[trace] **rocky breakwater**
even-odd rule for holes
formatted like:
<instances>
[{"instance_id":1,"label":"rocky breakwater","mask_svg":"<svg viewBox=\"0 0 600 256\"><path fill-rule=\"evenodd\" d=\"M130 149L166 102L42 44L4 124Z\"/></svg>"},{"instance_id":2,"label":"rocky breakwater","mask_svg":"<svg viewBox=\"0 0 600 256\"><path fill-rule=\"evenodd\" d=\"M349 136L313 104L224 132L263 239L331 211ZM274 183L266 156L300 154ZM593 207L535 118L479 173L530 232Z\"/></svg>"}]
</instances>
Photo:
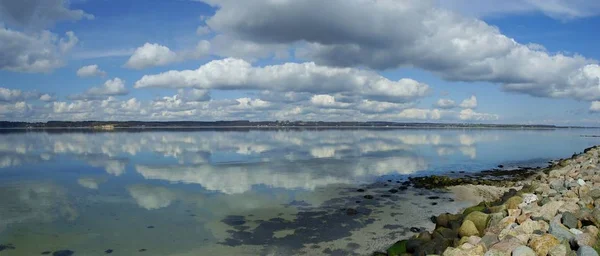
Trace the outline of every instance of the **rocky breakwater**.
<instances>
[{"instance_id":1,"label":"rocky breakwater","mask_svg":"<svg viewBox=\"0 0 600 256\"><path fill-rule=\"evenodd\" d=\"M399 241L389 248L386 253L378 253L374 255L432 255L455 256L485 255L496 256L506 255L523 256L564 256L571 255L588 256L597 255L600 248L599 230L600 222L600 147L587 148L582 154L575 155L569 159L563 159L552 166L530 176L522 181L516 182L515 186L495 201L484 202L466 209L462 213L452 214L448 213L431 217L436 226L432 232L423 232L409 239Z\"/></svg>"}]
</instances>

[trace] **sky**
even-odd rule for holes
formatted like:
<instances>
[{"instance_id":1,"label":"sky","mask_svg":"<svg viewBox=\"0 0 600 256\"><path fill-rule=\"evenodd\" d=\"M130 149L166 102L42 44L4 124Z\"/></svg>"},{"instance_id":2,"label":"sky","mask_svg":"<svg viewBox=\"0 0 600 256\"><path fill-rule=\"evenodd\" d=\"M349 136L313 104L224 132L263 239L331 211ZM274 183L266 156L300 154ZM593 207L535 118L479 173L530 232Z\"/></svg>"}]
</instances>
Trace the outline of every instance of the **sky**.
<instances>
[{"instance_id":1,"label":"sky","mask_svg":"<svg viewBox=\"0 0 600 256\"><path fill-rule=\"evenodd\" d=\"M204 121L223 120L397 121L404 122L501 123L600 126L600 120L600 32L600 1L589 0L245 0L0 0L0 120L19 121L78 120Z\"/></svg>"}]
</instances>

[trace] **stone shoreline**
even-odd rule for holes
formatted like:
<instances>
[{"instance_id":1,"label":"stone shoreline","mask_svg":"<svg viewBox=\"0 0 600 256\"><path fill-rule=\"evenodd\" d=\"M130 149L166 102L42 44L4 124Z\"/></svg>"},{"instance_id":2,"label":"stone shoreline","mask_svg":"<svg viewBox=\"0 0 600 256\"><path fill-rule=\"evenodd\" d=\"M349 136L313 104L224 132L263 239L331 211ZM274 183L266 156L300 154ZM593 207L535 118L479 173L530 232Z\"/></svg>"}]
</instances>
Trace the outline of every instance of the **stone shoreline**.
<instances>
[{"instance_id":1,"label":"stone shoreline","mask_svg":"<svg viewBox=\"0 0 600 256\"><path fill-rule=\"evenodd\" d=\"M597 256L600 249L599 229L600 223L600 145L583 150L582 154L574 154L571 158L558 160L545 168L530 168L513 171L483 172L475 176L461 177L431 176L409 179L413 186L432 189L437 188L454 188L468 184L473 184L496 191L501 187L508 191L493 200L484 201L457 214L445 213L431 218L436 225L433 232L423 232L408 239L399 241L390 247L386 253L377 252L373 255L427 255L460 256L482 255L491 256L536 256L561 256L574 255Z\"/></svg>"}]
</instances>

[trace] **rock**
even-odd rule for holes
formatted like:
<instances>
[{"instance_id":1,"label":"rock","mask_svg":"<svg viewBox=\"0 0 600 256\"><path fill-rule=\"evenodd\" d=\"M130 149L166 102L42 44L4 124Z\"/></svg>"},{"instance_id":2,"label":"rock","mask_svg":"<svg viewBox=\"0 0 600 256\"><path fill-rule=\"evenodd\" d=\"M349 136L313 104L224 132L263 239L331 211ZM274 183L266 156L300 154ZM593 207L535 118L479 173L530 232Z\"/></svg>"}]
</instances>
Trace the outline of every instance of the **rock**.
<instances>
[{"instance_id":1,"label":"rock","mask_svg":"<svg viewBox=\"0 0 600 256\"><path fill-rule=\"evenodd\" d=\"M588 246L581 246L577 251L577 256L598 256L598 254L592 247Z\"/></svg>"},{"instance_id":2,"label":"rock","mask_svg":"<svg viewBox=\"0 0 600 256\"><path fill-rule=\"evenodd\" d=\"M457 238L458 234L457 232L448 228L440 227L434 231L432 235L432 239L443 239L441 240L448 239L452 240L456 238Z\"/></svg>"},{"instance_id":3,"label":"rock","mask_svg":"<svg viewBox=\"0 0 600 256\"><path fill-rule=\"evenodd\" d=\"M432 237L430 233L426 231L422 232L418 235L419 240L420 239L426 241L428 241L432 239Z\"/></svg>"},{"instance_id":4,"label":"rock","mask_svg":"<svg viewBox=\"0 0 600 256\"><path fill-rule=\"evenodd\" d=\"M512 251L512 256L536 256L536 254L531 248L522 245L516 248Z\"/></svg>"},{"instance_id":5,"label":"rock","mask_svg":"<svg viewBox=\"0 0 600 256\"><path fill-rule=\"evenodd\" d=\"M542 256L543 256L547 255L550 250L554 247L560 244L560 242L557 238L552 235L548 234L542 236L533 238L529 243L529 246L535 251L537 255Z\"/></svg>"},{"instance_id":6,"label":"rock","mask_svg":"<svg viewBox=\"0 0 600 256\"><path fill-rule=\"evenodd\" d=\"M532 216L534 219L539 218L549 221L557 214L558 210L564 203L563 201L551 201L543 205L538 211L533 213Z\"/></svg>"},{"instance_id":7,"label":"rock","mask_svg":"<svg viewBox=\"0 0 600 256\"><path fill-rule=\"evenodd\" d=\"M523 202L523 198L519 196L516 196L509 198L506 202L507 209L518 209L518 205L522 203Z\"/></svg>"},{"instance_id":8,"label":"rock","mask_svg":"<svg viewBox=\"0 0 600 256\"><path fill-rule=\"evenodd\" d=\"M580 186L584 186L586 184L584 180L582 179L578 179L577 182Z\"/></svg>"},{"instance_id":9,"label":"rock","mask_svg":"<svg viewBox=\"0 0 600 256\"><path fill-rule=\"evenodd\" d=\"M358 211L357 210L352 208L348 208L347 210L346 208L346 214L350 216L352 216L358 214Z\"/></svg>"},{"instance_id":10,"label":"rock","mask_svg":"<svg viewBox=\"0 0 600 256\"><path fill-rule=\"evenodd\" d=\"M476 227L480 234L483 234L483 232L487 226L488 223L490 218L489 215L484 213L475 211L476 212L471 212L470 214L465 217L465 221L468 220L472 221L472 222Z\"/></svg>"},{"instance_id":11,"label":"rock","mask_svg":"<svg viewBox=\"0 0 600 256\"><path fill-rule=\"evenodd\" d=\"M466 216L472 212L483 212L486 208L483 202L478 205L470 207L465 209L462 214Z\"/></svg>"},{"instance_id":12,"label":"rock","mask_svg":"<svg viewBox=\"0 0 600 256\"><path fill-rule=\"evenodd\" d=\"M473 244L471 245L476 245L480 243L481 242L481 238L477 236L472 236L468 237L468 243Z\"/></svg>"},{"instance_id":13,"label":"rock","mask_svg":"<svg viewBox=\"0 0 600 256\"><path fill-rule=\"evenodd\" d=\"M518 230L525 234L534 234L532 233L536 230L541 230L542 228L538 222L537 221L527 220L524 222L516 228Z\"/></svg>"},{"instance_id":14,"label":"rock","mask_svg":"<svg viewBox=\"0 0 600 256\"><path fill-rule=\"evenodd\" d=\"M569 230L572 234L576 235L581 234L583 234L583 231L573 228Z\"/></svg>"},{"instance_id":15,"label":"rock","mask_svg":"<svg viewBox=\"0 0 600 256\"><path fill-rule=\"evenodd\" d=\"M596 188L597 189L592 189L588 194L588 196L593 197L591 198L596 199L600 198L600 189Z\"/></svg>"},{"instance_id":16,"label":"rock","mask_svg":"<svg viewBox=\"0 0 600 256\"><path fill-rule=\"evenodd\" d=\"M582 234L578 234L575 236L575 240L578 246L593 246L595 245L597 240L596 237L591 236L591 234L585 233L580 233Z\"/></svg>"},{"instance_id":17,"label":"rock","mask_svg":"<svg viewBox=\"0 0 600 256\"><path fill-rule=\"evenodd\" d=\"M493 250L489 250L483 255L486 256L510 256L510 253L503 252L499 250L491 249Z\"/></svg>"},{"instance_id":18,"label":"rock","mask_svg":"<svg viewBox=\"0 0 600 256\"><path fill-rule=\"evenodd\" d=\"M587 233L594 237L598 237L600 230L596 227L591 225L583 228L584 233Z\"/></svg>"},{"instance_id":19,"label":"rock","mask_svg":"<svg viewBox=\"0 0 600 256\"><path fill-rule=\"evenodd\" d=\"M463 237L467 237L479 235L479 231L474 223L470 220L465 220L462 224L458 231L460 236Z\"/></svg>"},{"instance_id":20,"label":"rock","mask_svg":"<svg viewBox=\"0 0 600 256\"><path fill-rule=\"evenodd\" d=\"M569 212L564 212L562 215L562 224L567 227L570 228L577 228L578 220L576 216L573 213Z\"/></svg>"},{"instance_id":21,"label":"rock","mask_svg":"<svg viewBox=\"0 0 600 256\"><path fill-rule=\"evenodd\" d=\"M387 255L392 256L397 256L405 254L407 251L407 240L403 240L396 242L396 243L387 249Z\"/></svg>"},{"instance_id":22,"label":"rock","mask_svg":"<svg viewBox=\"0 0 600 256\"><path fill-rule=\"evenodd\" d=\"M530 204L537 201L538 199L538 198L535 194L525 193L527 194L523 194L522 199L523 197L523 202L527 204Z\"/></svg>"},{"instance_id":23,"label":"rock","mask_svg":"<svg viewBox=\"0 0 600 256\"><path fill-rule=\"evenodd\" d=\"M560 240L572 241L576 237L569 231L570 230L559 222L560 218L561 217L557 216L550 222L550 226L549 233L551 234Z\"/></svg>"},{"instance_id":24,"label":"rock","mask_svg":"<svg viewBox=\"0 0 600 256\"><path fill-rule=\"evenodd\" d=\"M453 248L449 247L444 251L442 255L445 256L477 256L484 255L485 251L485 248L481 245L477 245L467 249Z\"/></svg>"},{"instance_id":25,"label":"rock","mask_svg":"<svg viewBox=\"0 0 600 256\"><path fill-rule=\"evenodd\" d=\"M508 216L513 216L517 217L520 216L522 211L520 210L522 209L508 209Z\"/></svg>"},{"instance_id":26,"label":"rock","mask_svg":"<svg viewBox=\"0 0 600 256\"><path fill-rule=\"evenodd\" d=\"M555 190L557 191L561 191L565 189L564 185L565 185L564 181L563 180L555 179L550 182L550 188ZM551 175L552 177L552 173L551 171Z\"/></svg>"},{"instance_id":27,"label":"rock","mask_svg":"<svg viewBox=\"0 0 600 256\"><path fill-rule=\"evenodd\" d=\"M419 233L421 230L419 228L415 227L412 227L411 226L410 231L414 233Z\"/></svg>"},{"instance_id":28,"label":"rock","mask_svg":"<svg viewBox=\"0 0 600 256\"><path fill-rule=\"evenodd\" d=\"M491 246L499 242L499 239L497 234L487 232L483 237L482 236L480 243L484 245L486 249L493 247Z\"/></svg>"},{"instance_id":29,"label":"rock","mask_svg":"<svg viewBox=\"0 0 600 256\"><path fill-rule=\"evenodd\" d=\"M493 213L489 214L490 218L489 222L489 226L496 226L500 221L506 217L506 214L503 212L499 212L497 213Z\"/></svg>"},{"instance_id":30,"label":"rock","mask_svg":"<svg viewBox=\"0 0 600 256\"><path fill-rule=\"evenodd\" d=\"M507 253L511 252L518 247L523 245L521 241L516 238L512 237L503 240L491 246L490 250L491 249L497 250L503 252L507 252Z\"/></svg>"},{"instance_id":31,"label":"rock","mask_svg":"<svg viewBox=\"0 0 600 256\"><path fill-rule=\"evenodd\" d=\"M549 251L548 255L551 256L567 256L569 250L567 248L564 244L561 244L554 247Z\"/></svg>"}]
</instances>

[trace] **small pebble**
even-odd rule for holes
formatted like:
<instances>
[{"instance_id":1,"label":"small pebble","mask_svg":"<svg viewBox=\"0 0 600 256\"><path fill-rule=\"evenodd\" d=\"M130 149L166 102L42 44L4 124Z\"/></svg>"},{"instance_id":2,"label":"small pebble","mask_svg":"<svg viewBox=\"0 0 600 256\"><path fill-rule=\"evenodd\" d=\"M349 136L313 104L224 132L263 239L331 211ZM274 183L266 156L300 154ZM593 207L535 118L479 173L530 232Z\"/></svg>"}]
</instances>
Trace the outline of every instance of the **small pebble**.
<instances>
[{"instance_id":1,"label":"small pebble","mask_svg":"<svg viewBox=\"0 0 600 256\"><path fill-rule=\"evenodd\" d=\"M420 232L420 229L416 227L411 227L410 230L411 232L416 233Z\"/></svg>"},{"instance_id":2,"label":"small pebble","mask_svg":"<svg viewBox=\"0 0 600 256\"><path fill-rule=\"evenodd\" d=\"M155 227L153 226L147 226L148 229L153 229Z\"/></svg>"},{"instance_id":3,"label":"small pebble","mask_svg":"<svg viewBox=\"0 0 600 256\"><path fill-rule=\"evenodd\" d=\"M111 249L109 249L105 251L106 254L110 254L114 251Z\"/></svg>"}]
</instances>

